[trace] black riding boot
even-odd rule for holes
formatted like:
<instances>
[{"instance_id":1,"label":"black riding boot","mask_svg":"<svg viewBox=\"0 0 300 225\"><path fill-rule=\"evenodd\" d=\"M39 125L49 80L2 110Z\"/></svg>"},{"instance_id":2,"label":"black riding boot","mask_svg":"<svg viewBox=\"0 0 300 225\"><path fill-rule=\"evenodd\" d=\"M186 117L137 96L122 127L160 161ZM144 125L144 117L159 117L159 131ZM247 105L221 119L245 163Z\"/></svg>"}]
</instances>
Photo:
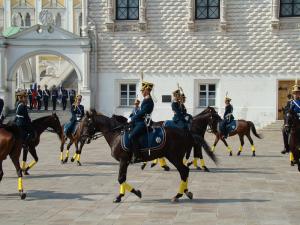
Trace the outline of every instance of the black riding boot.
<instances>
[{"instance_id":1,"label":"black riding boot","mask_svg":"<svg viewBox=\"0 0 300 225\"><path fill-rule=\"evenodd\" d=\"M133 141L132 145L131 143L131 147L130 149L132 153L131 162L131 163L135 163L139 162L139 147L138 143L137 143Z\"/></svg>"}]
</instances>

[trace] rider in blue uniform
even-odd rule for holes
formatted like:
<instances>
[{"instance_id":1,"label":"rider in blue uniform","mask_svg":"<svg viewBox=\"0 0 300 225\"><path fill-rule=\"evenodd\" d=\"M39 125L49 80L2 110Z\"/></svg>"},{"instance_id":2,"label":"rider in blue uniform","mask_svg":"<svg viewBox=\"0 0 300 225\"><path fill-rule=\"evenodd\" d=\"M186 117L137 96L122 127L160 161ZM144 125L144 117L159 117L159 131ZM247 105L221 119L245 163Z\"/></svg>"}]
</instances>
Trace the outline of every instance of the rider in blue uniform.
<instances>
[{"instance_id":1,"label":"rider in blue uniform","mask_svg":"<svg viewBox=\"0 0 300 225\"><path fill-rule=\"evenodd\" d=\"M21 129L22 133L23 141L26 142L30 140L33 136L34 132L32 127L31 120L28 113L27 106L27 95L26 91L21 91L17 93L17 95L18 101L16 111L15 124Z\"/></svg>"},{"instance_id":2,"label":"rider in blue uniform","mask_svg":"<svg viewBox=\"0 0 300 225\"><path fill-rule=\"evenodd\" d=\"M232 99L226 96L225 99L225 110L223 120L221 126L221 131L224 138L227 138L228 136L228 129L227 131L226 126L234 120L234 117L232 113L233 113L233 108L231 104L230 105L231 100Z\"/></svg>"},{"instance_id":3,"label":"rider in blue uniform","mask_svg":"<svg viewBox=\"0 0 300 225\"><path fill-rule=\"evenodd\" d=\"M79 95L77 97L76 95L75 101L71 107L71 112L72 116L69 123L66 124L64 128L64 133L67 134L71 134L75 133L77 124L79 123L84 116L84 106L80 104L83 96Z\"/></svg>"},{"instance_id":4,"label":"rider in blue uniform","mask_svg":"<svg viewBox=\"0 0 300 225\"><path fill-rule=\"evenodd\" d=\"M173 92L173 97L174 99L171 105L174 115L172 119L174 123L175 127L181 128L185 128L184 111L181 105L181 100L180 102L181 96L181 94L179 89Z\"/></svg>"},{"instance_id":5,"label":"rider in blue uniform","mask_svg":"<svg viewBox=\"0 0 300 225\"><path fill-rule=\"evenodd\" d=\"M138 153L139 145L138 141L139 137L147 132L147 125L148 121L147 120L150 116L154 108L154 103L150 94L153 88L153 84L148 82L142 82L142 86L141 91L144 98L141 105L141 109L133 116L129 118L128 122L133 124L132 125L132 129L129 135L130 147L131 152L132 151L133 155L131 161L132 162L138 162Z\"/></svg>"},{"instance_id":6,"label":"rider in blue uniform","mask_svg":"<svg viewBox=\"0 0 300 225\"><path fill-rule=\"evenodd\" d=\"M129 116L130 118L137 114L137 113L140 109L140 105L139 107L140 103L140 100L136 99L134 103L135 106L133 110L132 111L132 112Z\"/></svg>"},{"instance_id":7,"label":"rider in blue uniform","mask_svg":"<svg viewBox=\"0 0 300 225\"><path fill-rule=\"evenodd\" d=\"M184 116L184 120L186 128L190 130L192 121L193 119L192 115L187 113L187 110L184 104L185 104L186 100L186 97L184 93L182 93L181 96L181 106L182 112Z\"/></svg>"},{"instance_id":8,"label":"rider in blue uniform","mask_svg":"<svg viewBox=\"0 0 300 225\"><path fill-rule=\"evenodd\" d=\"M284 144L284 149L280 152L283 154L288 153L289 151L289 143L288 145L289 134L290 132L288 127L285 123L282 129L282 132ZM288 111L289 110L290 110L293 99L293 96L290 94L287 95L288 100L286 105L283 110L284 116Z\"/></svg>"},{"instance_id":9,"label":"rider in blue uniform","mask_svg":"<svg viewBox=\"0 0 300 225\"><path fill-rule=\"evenodd\" d=\"M290 109L296 113L297 113L300 119L300 86L298 85L294 85L293 90L294 98L295 99L291 101L290 105Z\"/></svg>"}]
</instances>

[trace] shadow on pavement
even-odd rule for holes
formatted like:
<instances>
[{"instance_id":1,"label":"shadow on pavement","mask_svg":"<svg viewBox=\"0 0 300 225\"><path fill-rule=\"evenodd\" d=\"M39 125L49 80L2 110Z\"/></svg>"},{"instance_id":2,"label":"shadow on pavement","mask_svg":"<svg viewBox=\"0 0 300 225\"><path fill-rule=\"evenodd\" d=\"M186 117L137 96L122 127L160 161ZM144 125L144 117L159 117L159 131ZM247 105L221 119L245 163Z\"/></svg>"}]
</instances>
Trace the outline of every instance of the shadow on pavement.
<instances>
[{"instance_id":1,"label":"shadow on pavement","mask_svg":"<svg viewBox=\"0 0 300 225\"><path fill-rule=\"evenodd\" d=\"M275 174L277 173L262 171L260 171L256 169L257 170L253 170L250 168L251 169L247 168L209 168L211 173L240 173L244 174L242 173L249 174ZM192 171L193 170L189 171L192 172Z\"/></svg>"},{"instance_id":2,"label":"shadow on pavement","mask_svg":"<svg viewBox=\"0 0 300 225\"><path fill-rule=\"evenodd\" d=\"M195 199L191 200L184 197L183 199L180 199L178 203L182 203L199 204L223 204L242 203L261 203L268 202L271 200L265 199ZM171 199L157 199L153 200L142 200L141 203L168 203L175 204L171 202Z\"/></svg>"}]
</instances>

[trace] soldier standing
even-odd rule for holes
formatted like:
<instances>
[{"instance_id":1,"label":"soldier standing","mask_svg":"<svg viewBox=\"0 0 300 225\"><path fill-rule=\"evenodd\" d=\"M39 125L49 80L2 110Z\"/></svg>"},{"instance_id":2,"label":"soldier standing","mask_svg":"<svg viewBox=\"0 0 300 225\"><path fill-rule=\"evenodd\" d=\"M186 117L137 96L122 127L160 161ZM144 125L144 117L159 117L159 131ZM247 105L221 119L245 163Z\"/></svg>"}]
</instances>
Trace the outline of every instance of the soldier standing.
<instances>
[{"instance_id":1,"label":"soldier standing","mask_svg":"<svg viewBox=\"0 0 300 225\"><path fill-rule=\"evenodd\" d=\"M53 84L53 87L51 91L51 95L52 101L53 110L56 110L56 107L58 95L58 91L55 84L54 86Z\"/></svg>"},{"instance_id":2,"label":"soldier standing","mask_svg":"<svg viewBox=\"0 0 300 225\"><path fill-rule=\"evenodd\" d=\"M33 107L33 97L32 88L33 88L31 84L27 92L28 97L29 101L29 107L31 111Z\"/></svg>"},{"instance_id":3,"label":"soldier standing","mask_svg":"<svg viewBox=\"0 0 300 225\"><path fill-rule=\"evenodd\" d=\"M40 85L38 85L37 88L37 98L36 96L37 102L37 110L41 110L41 106L42 102L43 92L40 87Z\"/></svg>"},{"instance_id":4,"label":"soldier standing","mask_svg":"<svg viewBox=\"0 0 300 225\"><path fill-rule=\"evenodd\" d=\"M70 104L72 106L74 102L76 94L76 91L73 89L72 88L69 92Z\"/></svg>"},{"instance_id":5,"label":"soldier standing","mask_svg":"<svg viewBox=\"0 0 300 225\"><path fill-rule=\"evenodd\" d=\"M48 90L47 87L49 86L45 85L45 90L43 90L43 99L45 110L48 110L48 105L50 94L49 88Z\"/></svg>"},{"instance_id":6,"label":"soldier standing","mask_svg":"<svg viewBox=\"0 0 300 225\"><path fill-rule=\"evenodd\" d=\"M61 88L62 96L62 105L64 111L66 108L68 96L68 91L63 87Z\"/></svg>"}]
</instances>

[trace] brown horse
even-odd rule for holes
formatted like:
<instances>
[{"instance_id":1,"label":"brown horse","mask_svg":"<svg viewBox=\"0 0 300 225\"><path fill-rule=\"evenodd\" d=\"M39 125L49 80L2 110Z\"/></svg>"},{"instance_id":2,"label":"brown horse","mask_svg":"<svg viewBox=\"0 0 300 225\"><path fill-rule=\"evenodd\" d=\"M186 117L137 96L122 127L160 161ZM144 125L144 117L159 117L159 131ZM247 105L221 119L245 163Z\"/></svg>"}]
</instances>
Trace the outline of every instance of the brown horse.
<instances>
[{"instance_id":1,"label":"brown horse","mask_svg":"<svg viewBox=\"0 0 300 225\"><path fill-rule=\"evenodd\" d=\"M158 158L165 157L173 164L180 173L181 181L179 190L176 196L172 198L172 201L179 201L177 200L183 196L184 192L189 199L193 199L193 194L188 191L188 184L189 168L183 164L183 158L187 151L192 148L193 145L202 145L214 162L217 162L216 158L205 141L199 136L194 136L180 129L169 128L165 128L166 140L165 145L159 150L147 151L140 151L140 162L150 161ZM121 142L121 133L120 124L116 119L107 117L107 116L97 114L95 110L90 113L86 113L86 118L83 119L83 127L84 135L92 137L96 132L101 132L109 145L111 149L111 154L119 163L119 175L118 179L120 186L120 193L113 202L120 202L125 193L126 190L135 194L141 199L142 195L140 191L133 188L126 182L127 170L132 153L122 149Z\"/></svg>"},{"instance_id":2,"label":"brown horse","mask_svg":"<svg viewBox=\"0 0 300 225\"><path fill-rule=\"evenodd\" d=\"M29 175L28 171L38 162L38 158L36 150L36 148L40 142L40 137L43 132L49 128L53 129L48 131L53 132L58 135L59 139L61 139L61 133L62 133L61 129L61 125L58 117L54 112L52 115L39 118L32 121L32 126L35 134L33 138L23 146L23 159L21 167L25 175ZM34 159L27 166L26 164L28 152L30 152L30 153Z\"/></svg>"},{"instance_id":3,"label":"brown horse","mask_svg":"<svg viewBox=\"0 0 300 225\"><path fill-rule=\"evenodd\" d=\"M237 127L233 132L229 133L229 137L230 136L238 135L240 140L240 146L237 155L239 156L241 153L243 149L244 143L244 136L248 136L247 137L251 145L252 154L253 158L256 154L255 153L255 148L253 140L251 136L251 131L257 138L262 139L262 135L258 134L254 125L253 122L244 120L237 120ZM226 141L222 136L222 135L218 130L219 123L223 121L219 115L218 116L214 118L213 125L212 123L211 128L212 132L215 134L216 138L212 147L213 152L219 140L221 139L224 143L228 149L230 157L231 155L232 157L232 149L228 145Z\"/></svg>"},{"instance_id":4,"label":"brown horse","mask_svg":"<svg viewBox=\"0 0 300 225\"><path fill-rule=\"evenodd\" d=\"M15 167L17 173L18 179L18 188L21 199L25 199L26 195L23 191L22 171L19 162L19 160L22 148L22 139L21 132L17 126L15 125L1 125L0 130L0 183L4 174L2 167L2 163L7 157L9 155Z\"/></svg>"},{"instance_id":5,"label":"brown horse","mask_svg":"<svg viewBox=\"0 0 300 225\"><path fill-rule=\"evenodd\" d=\"M300 150L299 152L300 146L300 122L297 113L291 110L289 110L286 115L286 120L288 127L289 125L290 130L289 147L290 152L291 150L290 160L292 164L292 165L297 164L298 166L298 170L300 173Z\"/></svg>"}]
</instances>

